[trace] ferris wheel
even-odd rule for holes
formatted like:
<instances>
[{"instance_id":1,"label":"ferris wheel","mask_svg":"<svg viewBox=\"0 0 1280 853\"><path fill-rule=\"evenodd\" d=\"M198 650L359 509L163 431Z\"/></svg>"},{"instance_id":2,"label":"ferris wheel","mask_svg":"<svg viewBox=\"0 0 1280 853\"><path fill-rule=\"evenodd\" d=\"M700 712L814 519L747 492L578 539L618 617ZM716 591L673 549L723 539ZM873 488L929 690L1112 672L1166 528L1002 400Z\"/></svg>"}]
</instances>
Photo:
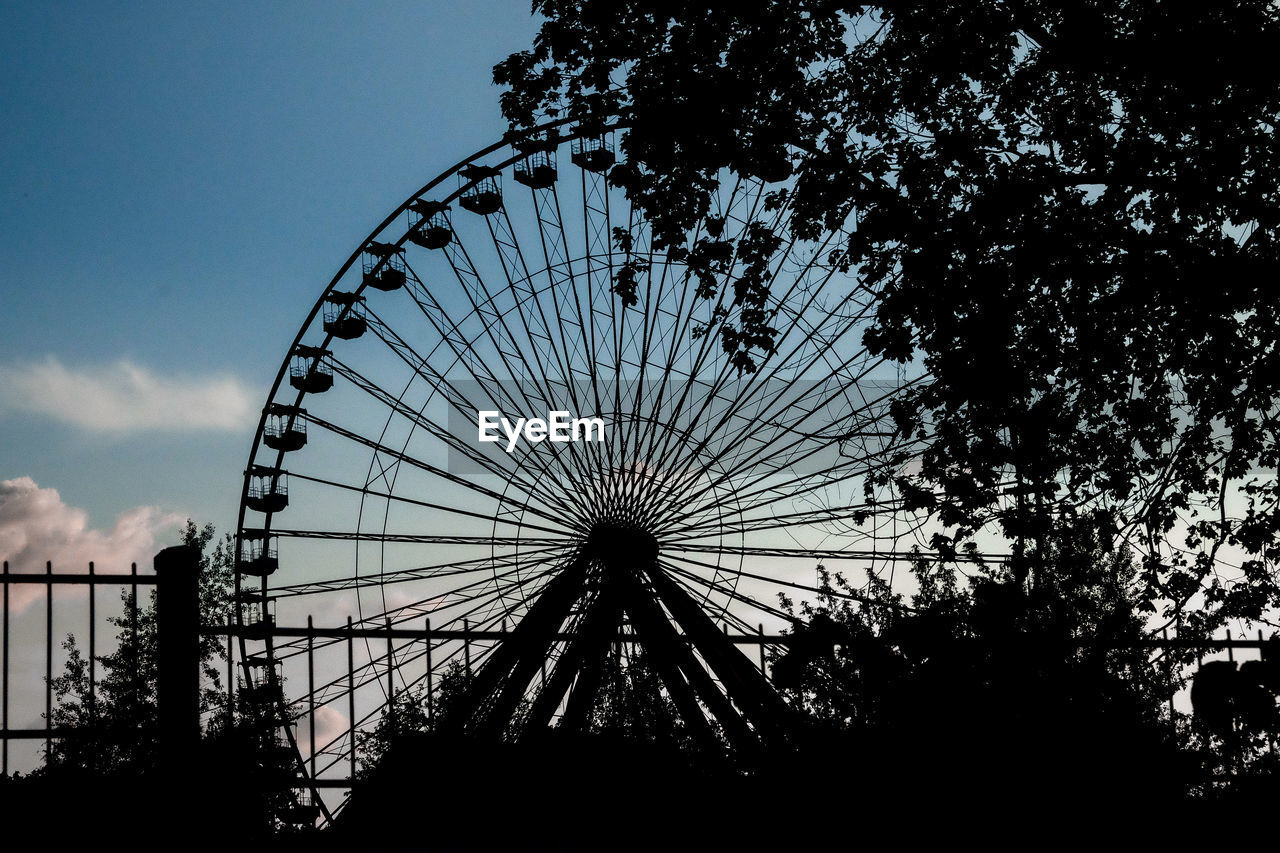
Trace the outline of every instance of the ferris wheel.
<instances>
[{"instance_id":1,"label":"ferris wheel","mask_svg":"<svg viewBox=\"0 0 1280 853\"><path fill-rule=\"evenodd\" d=\"M749 641L787 626L778 593L802 597L815 588L817 564L887 573L917 540L923 521L882 484L916 452L915 438L897 435L889 417L890 401L919 378L869 353L861 343L878 295L827 262L832 245L785 237L768 259L773 345L745 372L728 355L717 330L736 316L735 277L744 262L737 252L750 222L768 220L785 236L786 176L720 174L711 209L688 236L703 264L695 270L685 252L654 249L647 222L608 177L619 165L617 124L577 127L563 121L507 138L460 163L415 192L363 241L322 292L290 345L262 412L245 473L237 536L238 631L248 684L272 682L284 693L282 726L308 786L353 772L360 741L399 696L431 704L448 668L468 672L465 710L447 721L460 732L503 738L588 726L601 678L599 661L622 639L648 656L664 692L696 735L736 742L767 739L786 710ZM634 300L614 292L619 273L632 276Z\"/></svg>"}]
</instances>

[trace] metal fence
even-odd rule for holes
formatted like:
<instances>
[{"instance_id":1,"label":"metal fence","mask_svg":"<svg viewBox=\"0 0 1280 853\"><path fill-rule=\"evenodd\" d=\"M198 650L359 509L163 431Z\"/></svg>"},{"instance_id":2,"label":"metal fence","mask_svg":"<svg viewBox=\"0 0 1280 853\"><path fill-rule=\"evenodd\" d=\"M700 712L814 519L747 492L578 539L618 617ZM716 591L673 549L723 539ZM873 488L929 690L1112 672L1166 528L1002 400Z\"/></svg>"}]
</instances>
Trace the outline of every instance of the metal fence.
<instances>
[{"instance_id":1,"label":"metal fence","mask_svg":"<svg viewBox=\"0 0 1280 853\"><path fill-rule=\"evenodd\" d=\"M91 702L99 683L98 657L114 650L101 639L103 625L114 616L116 628L138 635L139 591L160 587L157 599L164 600L164 585L155 571L140 572L136 563L126 573L101 571L91 562L85 571L57 571L47 562L44 572L13 572L6 561L0 579L3 595L2 649L0 659L0 772L33 769L31 755L18 768L9 752L14 742L42 742L47 755L53 741L77 734L52 725L55 708L54 682L59 661L55 640L62 628L73 627L72 633L86 638L88 689ZM316 627L308 617L306 626L271 626L273 637L306 639L307 700L285 724L293 727L288 736L299 748L301 777L292 785L297 788L350 788L357 771L355 704L347 712L349 755L339 768L331 765L327 772L317 767L317 718L315 668L311 649L317 640L347 644L346 679L354 685L355 657L351 648L357 640L386 646L387 678L391 685L395 659L392 644L421 644L426 648L428 698L433 690L430 652L432 641L455 640L465 645L465 660L470 661L472 642L488 647L503 640L506 631L478 630L433 630L427 620L422 628L357 626ZM1196 650L1196 666L1186 674L1193 674L1204 661L1221 657L1234 662L1241 655L1259 655L1267 640L1259 630L1254 638L1227 632L1223 638L1193 642L1166 635L1143 642L1157 660L1163 652L1179 648ZM225 699L221 709L231 719L244 680L236 677L254 663L238 659L238 626L230 624L199 627L199 633L226 639ZM765 647L786 643L787 637L759 631L729 635L735 645L757 647L758 666L768 675ZM119 613L101 605L102 587L129 592ZM86 602L73 604L54 592L68 587L87 590ZM1190 711L1185 691L1168 699L1171 720L1175 715L1175 701ZM13 662L16 654L21 653L23 683L15 686ZM15 590L37 590L36 597L25 596L22 608L14 608ZM620 635L619 642L636 642L634 635ZM180 689L194 693L199 688L190 684ZM62 607L71 612L71 618L57 611ZM305 729L308 743L298 740ZM24 624L15 631L19 615Z\"/></svg>"}]
</instances>

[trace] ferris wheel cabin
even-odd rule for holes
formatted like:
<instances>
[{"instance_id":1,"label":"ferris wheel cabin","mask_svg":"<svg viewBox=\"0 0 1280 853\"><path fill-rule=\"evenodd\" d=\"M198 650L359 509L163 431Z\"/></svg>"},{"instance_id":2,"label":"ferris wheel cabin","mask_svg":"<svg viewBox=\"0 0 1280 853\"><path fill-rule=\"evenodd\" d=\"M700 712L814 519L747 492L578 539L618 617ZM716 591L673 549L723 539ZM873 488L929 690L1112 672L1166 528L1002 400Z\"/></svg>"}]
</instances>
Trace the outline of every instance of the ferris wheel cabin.
<instances>
[{"instance_id":1,"label":"ferris wheel cabin","mask_svg":"<svg viewBox=\"0 0 1280 853\"><path fill-rule=\"evenodd\" d=\"M265 445L272 449L286 452L299 450L307 444L306 410L299 407L270 403L266 408L266 421L264 425L262 440Z\"/></svg>"},{"instance_id":2,"label":"ferris wheel cabin","mask_svg":"<svg viewBox=\"0 0 1280 853\"><path fill-rule=\"evenodd\" d=\"M241 534L241 552L237 561L237 569L241 574L256 577L267 577L274 573L279 566L278 553L271 535L266 531L246 531Z\"/></svg>"},{"instance_id":3,"label":"ferris wheel cabin","mask_svg":"<svg viewBox=\"0 0 1280 853\"><path fill-rule=\"evenodd\" d=\"M453 235L452 228L446 215L449 208L439 203L423 200L417 200L409 205L409 240L415 244L428 249L442 249L451 242Z\"/></svg>"},{"instance_id":4,"label":"ferris wheel cabin","mask_svg":"<svg viewBox=\"0 0 1280 853\"><path fill-rule=\"evenodd\" d=\"M290 371L290 383L294 388L307 393L320 393L331 389L334 381L332 370L323 360L331 354L328 350L322 348L299 345L293 349Z\"/></svg>"},{"instance_id":5,"label":"ferris wheel cabin","mask_svg":"<svg viewBox=\"0 0 1280 853\"><path fill-rule=\"evenodd\" d=\"M367 286L386 292L394 291L405 285L407 274L402 249L394 244L377 242L370 242L366 248L363 258L363 283Z\"/></svg>"},{"instance_id":6,"label":"ferris wheel cabin","mask_svg":"<svg viewBox=\"0 0 1280 853\"><path fill-rule=\"evenodd\" d=\"M607 170L613 166L616 161L616 157L612 144L603 136L575 138L571 146L571 161L578 167L587 171L599 173Z\"/></svg>"},{"instance_id":7,"label":"ferris wheel cabin","mask_svg":"<svg viewBox=\"0 0 1280 853\"><path fill-rule=\"evenodd\" d=\"M234 602L238 612L241 630L246 639L264 639L275 625L274 615L271 611L275 601L263 595L259 590L245 589L235 595Z\"/></svg>"},{"instance_id":8,"label":"ferris wheel cabin","mask_svg":"<svg viewBox=\"0 0 1280 853\"><path fill-rule=\"evenodd\" d=\"M364 298L353 293L346 293L334 291L326 295L323 316L323 328L325 332L343 340L350 340L358 338L367 330L367 318L364 305Z\"/></svg>"},{"instance_id":9,"label":"ferris wheel cabin","mask_svg":"<svg viewBox=\"0 0 1280 853\"><path fill-rule=\"evenodd\" d=\"M502 196L499 182L500 170L495 167L488 167L471 164L460 169L459 174L463 187L458 204L468 211L482 215L489 215L499 210L502 205Z\"/></svg>"},{"instance_id":10,"label":"ferris wheel cabin","mask_svg":"<svg viewBox=\"0 0 1280 853\"><path fill-rule=\"evenodd\" d=\"M524 147L525 155L514 167L513 176L516 181L535 189L543 189L552 185L557 180L557 170L555 156L555 142L542 140Z\"/></svg>"},{"instance_id":11,"label":"ferris wheel cabin","mask_svg":"<svg viewBox=\"0 0 1280 853\"><path fill-rule=\"evenodd\" d=\"M245 499L245 505L250 509L264 513L275 513L287 508L288 501L287 473L281 469L262 466L254 466L249 469L249 484Z\"/></svg>"}]
</instances>

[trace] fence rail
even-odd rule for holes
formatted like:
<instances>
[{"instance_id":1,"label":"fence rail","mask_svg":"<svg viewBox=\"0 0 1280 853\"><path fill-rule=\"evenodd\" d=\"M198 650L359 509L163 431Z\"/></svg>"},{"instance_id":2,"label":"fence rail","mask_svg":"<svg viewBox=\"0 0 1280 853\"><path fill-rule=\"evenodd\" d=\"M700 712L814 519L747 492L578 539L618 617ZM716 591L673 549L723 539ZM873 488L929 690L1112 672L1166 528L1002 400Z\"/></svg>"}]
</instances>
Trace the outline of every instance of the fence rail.
<instances>
[{"instance_id":1,"label":"fence rail","mask_svg":"<svg viewBox=\"0 0 1280 853\"><path fill-rule=\"evenodd\" d=\"M131 589L131 620L136 629L138 606L137 592L139 587L157 584L157 575L139 573L137 564L132 562L129 573L98 573L94 562L88 563L87 572L55 573L51 562L46 562L44 573L12 572L8 561L4 561L0 579L3 590L3 615L0 626L3 651L0 655L0 773L8 775L10 767L9 743L13 740L44 739L47 754L53 739L66 737L69 733L50 725L53 711L53 693L54 587L63 585L88 586L88 683L91 698L95 695L97 684L97 588L104 585ZM45 726L40 728L10 728L12 625L11 587L27 585L45 586L45 645L44 712Z\"/></svg>"},{"instance_id":2,"label":"fence rail","mask_svg":"<svg viewBox=\"0 0 1280 853\"><path fill-rule=\"evenodd\" d=\"M132 564L128 573L103 573L90 563L87 571L55 573L47 562L45 572L13 572L6 561L0 579L3 590L3 639L0 734L1 772L10 773L9 741L44 740L47 755L53 740L80 736L76 730L53 726L54 587L65 585L88 586L88 684L91 698L97 687L97 589L105 585L130 590L127 618L136 636L139 608L137 593L140 587L160 586L158 598L164 600L164 585L159 574L139 572L137 564ZM44 649L44 726L27 728L11 726L11 653L13 649L11 587L45 586L43 631ZM498 644L508 636L507 630L433 629L428 620L422 628L394 627L390 625L315 627L309 617L306 626L270 626L272 637L307 640L308 698L314 700L316 693L314 666L311 660L312 640L381 640L389 644L394 640L423 642L429 648L432 641L459 641L467 646L466 661L470 661L470 643ZM1179 649L1196 650L1197 667L1204 656L1225 651L1232 661L1237 650L1260 650L1271 641L1259 631L1256 637L1232 636L1203 640L1151 637L1123 645L1156 651ZM236 705L236 652L234 640L243 635L252 639L262 639L255 629L242 630L234 624L199 626L200 636L225 638L227 658L226 711L229 716ZM309 715L312 743L304 783L311 788L350 788L355 774L354 748L344 777L323 777L315 772L315 707L313 701L298 719ZM783 646L794 639L787 634L765 633L762 625L756 632L726 633L728 641L740 646L757 646L760 669L767 674L765 648ZM633 631L623 630L617 634L616 643L633 644L644 642ZM355 716L352 708L350 738L355 741ZM555 641L572 640L573 634L556 634ZM394 666L392 655L387 656L387 666ZM250 661L240 660L240 666L249 666ZM1172 717L1173 696L1168 698ZM355 666L348 654L348 668ZM347 682L354 676L347 671Z\"/></svg>"}]
</instances>

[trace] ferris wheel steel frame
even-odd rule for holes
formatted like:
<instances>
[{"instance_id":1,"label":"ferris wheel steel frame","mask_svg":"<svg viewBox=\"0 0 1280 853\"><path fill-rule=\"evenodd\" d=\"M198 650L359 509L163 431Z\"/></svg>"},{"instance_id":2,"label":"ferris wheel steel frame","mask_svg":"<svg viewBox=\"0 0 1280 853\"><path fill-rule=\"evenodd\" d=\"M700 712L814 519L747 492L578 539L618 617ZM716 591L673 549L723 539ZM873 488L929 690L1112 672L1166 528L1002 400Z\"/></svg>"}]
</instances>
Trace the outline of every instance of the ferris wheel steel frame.
<instances>
[{"instance_id":1,"label":"ferris wheel steel frame","mask_svg":"<svg viewBox=\"0 0 1280 853\"><path fill-rule=\"evenodd\" d=\"M695 294L687 259L653 249L643 219L629 206L615 227L608 171L616 159L609 137L624 128L616 122L574 128L567 118L500 141L457 163L414 193L379 224L344 263L308 313L276 376L255 432L237 525L236 624L246 688L271 687L282 697L278 724L297 760L296 790L337 787L325 774L356 763L357 739L399 695L424 688L429 708L441 665L466 663L464 699L438 722L443 730L478 737L509 737L517 715L522 732L587 728L610 655L640 648L696 741L750 750L784 738L792 712L766 677L763 646L785 641L761 622L784 626L789 615L740 585L814 594L818 587L796 579L794 566L841 559L874 569L921 556L912 539L924 523L889 494L864 488L867 471L901 463L921 441L896 435L885 415L888 399L922 377L887 383L873 375L888 364L858 348L839 350L874 311L875 295L821 263L824 248L790 238L771 256L773 317L790 323L754 374L737 372L717 347L716 324L731 315L740 230L766 212L780 225L786 203L771 211L766 180L733 175L689 240L732 245L713 271L715 292ZM576 452L546 444L504 467L425 414L434 399L463 414L483 396L507 411L541 414L553 399L605 417L622 436ZM360 510L353 529L283 528L274 523L290 509L289 482L320 496L358 494ZM356 547L352 571L335 577L298 577L273 542L348 542ZM332 437L371 457L365 482L284 464L306 454L311 433ZM354 591L356 608L342 628L276 626L269 607L294 598L341 604ZM338 356L336 349L366 335L383 341L379 354L409 374L399 395ZM342 384L386 417L376 437L309 403ZM571 242L561 206L557 154L566 147L581 176L582 239ZM638 259L644 278L637 307L627 307L611 292L617 264ZM453 203L483 220L489 239L474 258L448 213ZM410 453L409 444L423 434L453 457L482 469L471 477ZM317 709L344 702L348 730L317 745ZM422 315L386 317L370 299L379 291L405 291ZM444 260L442 282L420 277L404 255L414 245ZM387 591L451 579L436 597L391 607ZM499 181L510 169L533 193L512 219ZM306 660L306 694L285 700L283 668ZM429 352L394 328L412 316L436 342ZM426 530L392 529L393 506L421 512ZM355 666L353 642L380 638L387 647ZM362 544L380 548L376 574L361 575ZM347 660L317 678L315 656L344 652ZM477 497L488 511L447 502L452 487ZM380 689L386 700L359 716L356 697ZM465 394L451 374L460 364L478 388ZM400 546L431 557L390 566ZM366 616L363 593L375 585L382 605ZM748 559L790 562L773 576ZM395 492L406 471L429 485ZM305 716L310 742L305 752L293 725ZM761 646L759 665L738 651L743 642ZM489 524L487 536L441 519ZM404 420L409 435L397 449L391 426ZM428 393L420 407L407 400L419 381ZM361 527L383 505L381 532ZM397 239L384 239L403 215L410 225ZM338 289L355 270L363 277L350 292ZM458 188L428 199L456 177ZM857 484L861 503L842 494ZM291 582L271 586L277 570ZM405 674L426 663L424 677Z\"/></svg>"}]
</instances>

